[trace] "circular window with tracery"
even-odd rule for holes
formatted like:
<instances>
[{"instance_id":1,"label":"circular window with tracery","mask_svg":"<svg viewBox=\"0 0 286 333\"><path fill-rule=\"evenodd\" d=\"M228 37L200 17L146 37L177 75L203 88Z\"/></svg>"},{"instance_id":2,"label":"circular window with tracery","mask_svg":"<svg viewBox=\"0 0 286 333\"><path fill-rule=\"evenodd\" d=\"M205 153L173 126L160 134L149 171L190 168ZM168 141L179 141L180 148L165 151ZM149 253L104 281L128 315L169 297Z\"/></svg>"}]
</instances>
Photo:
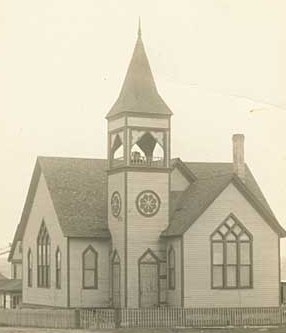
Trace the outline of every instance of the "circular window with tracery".
<instances>
[{"instance_id":1,"label":"circular window with tracery","mask_svg":"<svg viewBox=\"0 0 286 333\"><path fill-rule=\"evenodd\" d=\"M137 197L136 203L138 211L143 215L147 217L149 217L153 216L159 211L160 205L160 199L158 195L154 192L150 190L146 190L146 191L141 192Z\"/></svg>"},{"instance_id":2,"label":"circular window with tracery","mask_svg":"<svg viewBox=\"0 0 286 333\"><path fill-rule=\"evenodd\" d=\"M111 199L111 210L114 217L118 217L121 211L121 198L119 192L118 193L117 191L113 193Z\"/></svg>"}]
</instances>

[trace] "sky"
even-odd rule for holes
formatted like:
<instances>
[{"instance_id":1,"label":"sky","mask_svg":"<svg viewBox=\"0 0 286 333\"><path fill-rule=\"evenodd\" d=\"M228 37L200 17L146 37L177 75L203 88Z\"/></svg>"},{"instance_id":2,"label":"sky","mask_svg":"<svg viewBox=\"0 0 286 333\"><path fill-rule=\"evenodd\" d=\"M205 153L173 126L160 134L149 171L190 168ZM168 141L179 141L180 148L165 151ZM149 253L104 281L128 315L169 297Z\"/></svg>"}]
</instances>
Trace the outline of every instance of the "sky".
<instances>
[{"instance_id":1,"label":"sky","mask_svg":"<svg viewBox=\"0 0 286 333\"><path fill-rule=\"evenodd\" d=\"M286 0L182 0L178 1L160 0L123 0L119 1L101 0L0 0L0 150L1 154L0 175L1 198L0 203L0 249L5 247L11 242L22 211L37 156L65 156L72 157L105 158L107 141L105 116L118 96L136 41L139 15L142 23L142 37L159 92L174 113L172 120L172 156L188 161L205 161L228 162L232 160L232 135L239 132L245 134L245 158L280 223L286 228L286 27Z\"/></svg>"}]
</instances>

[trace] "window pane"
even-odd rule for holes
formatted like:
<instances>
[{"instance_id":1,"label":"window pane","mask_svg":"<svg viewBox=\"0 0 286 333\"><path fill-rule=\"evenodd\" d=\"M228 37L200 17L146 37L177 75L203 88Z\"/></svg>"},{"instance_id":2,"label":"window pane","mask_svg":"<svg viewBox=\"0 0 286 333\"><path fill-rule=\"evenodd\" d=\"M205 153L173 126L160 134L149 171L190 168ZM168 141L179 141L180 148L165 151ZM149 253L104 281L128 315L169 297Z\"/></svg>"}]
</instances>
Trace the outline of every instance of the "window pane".
<instances>
[{"instance_id":1,"label":"window pane","mask_svg":"<svg viewBox=\"0 0 286 333\"><path fill-rule=\"evenodd\" d=\"M59 268L61 267L61 254L59 250L58 249L56 256L56 267Z\"/></svg>"},{"instance_id":2,"label":"window pane","mask_svg":"<svg viewBox=\"0 0 286 333\"><path fill-rule=\"evenodd\" d=\"M46 264L46 260L45 262L46 258L46 247L45 246L46 245L42 246L42 263L45 264Z\"/></svg>"},{"instance_id":3,"label":"window pane","mask_svg":"<svg viewBox=\"0 0 286 333\"><path fill-rule=\"evenodd\" d=\"M247 240L245 241L250 240L248 235L245 233L244 233L240 235L240 240Z\"/></svg>"},{"instance_id":4,"label":"window pane","mask_svg":"<svg viewBox=\"0 0 286 333\"><path fill-rule=\"evenodd\" d=\"M46 262L48 266L50 262L50 245L48 242L46 249Z\"/></svg>"},{"instance_id":5,"label":"window pane","mask_svg":"<svg viewBox=\"0 0 286 333\"><path fill-rule=\"evenodd\" d=\"M171 249L169 253L169 265L170 267L174 267L175 260L174 251Z\"/></svg>"},{"instance_id":6,"label":"window pane","mask_svg":"<svg viewBox=\"0 0 286 333\"><path fill-rule=\"evenodd\" d=\"M38 262L40 266L42 263L42 247L40 244L38 247Z\"/></svg>"},{"instance_id":7,"label":"window pane","mask_svg":"<svg viewBox=\"0 0 286 333\"><path fill-rule=\"evenodd\" d=\"M241 230L241 228L237 225L235 225L232 230L233 230L233 231L236 235L240 234Z\"/></svg>"},{"instance_id":8,"label":"window pane","mask_svg":"<svg viewBox=\"0 0 286 333\"><path fill-rule=\"evenodd\" d=\"M169 289L174 289L175 287L175 270L173 269L169 269Z\"/></svg>"},{"instance_id":9,"label":"window pane","mask_svg":"<svg viewBox=\"0 0 286 333\"><path fill-rule=\"evenodd\" d=\"M236 243L232 242L228 242L227 245L227 264L232 264L236 265L237 263L237 247Z\"/></svg>"},{"instance_id":10,"label":"window pane","mask_svg":"<svg viewBox=\"0 0 286 333\"><path fill-rule=\"evenodd\" d=\"M61 288L61 271L62 270L58 269L56 271L56 286L57 288Z\"/></svg>"},{"instance_id":11,"label":"window pane","mask_svg":"<svg viewBox=\"0 0 286 333\"><path fill-rule=\"evenodd\" d=\"M240 266L240 286L243 287L250 287L250 266Z\"/></svg>"},{"instance_id":12,"label":"window pane","mask_svg":"<svg viewBox=\"0 0 286 333\"><path fill-rule=\"evenodd\" d=\"M94 269L95 267L95 253L93 251L89 250L84 254L84 263L85 269Z\"/></svg>"},{"instance_id":13,"label":"window pane","mask_svg":"<svg viewBox=\"0 0 286 333\"><path fill-rule=\"evenodd\" d=\"M227 282L226 280L227 287L236 287L237 285L236 270L236 266L227 266L226 269L226 276Z\"/></svg>"},{"instance_id":14,"label":"window pane","mask_svg":"<svg viewBox=\"0 0 286 333\"><path fill-rule=\"evenodd\" d=\"M213 287L223 287L223 266L213 266Z\"/></svg>"},{"instance_id":15,"label":"window pane","mask_svg":"<svg viewBox=\"0 0 286 333\"><path fill-rule=\"evenodd\" d=\"M236 236L231 232L226 236L226 240L231 241L236 241Z\"/></svg>"},{"instance_id":16,"label":"window pane","mask_svg":"<svg viewBox=\"0 0 286 333\"><path fill-rule=\"evenodd\" d=\"M217 265L223 264L223 243L219 243L221 242L217 243L213 243L213 264L215 265L219 264Z\"/></svg>"},{"instance_id":17,"label":"window pane","mask_svg":"<svg viewBox=\"0 0 286 333\"><path fill-rule=\"evenodd\" d=\"M226 224L230 227L232 227L235 223L235 221L231 218L229 218L226 222Z\"/></svg>"},{"instance_id":18,"label":"window pane","mask_svg":"<svg viewBox=\"0 0 286 333\"><path fill-rule=\"evenodd\" d=\"M95 272L92 270L85 270L84 273L84 287L88 288L91 287L95 287Z\"/></svg>"},{"instance_id":19,"label":"window pane","mask_svg":"<svg viewBox=\"0 0 286 333\"><path fill-rule=\"evenodd\" d=\"M218 232L216 232L212 237L213 240L222 240L222 237L220 233Z\"/></svg>"},{"instance_id":20,"label":"window pane","mask_svg":"<svg viewBox=\"0 0 286 333\"><path fill-rule=\"evenodd\" d=\"M246 242L244 243L240 243L240 263L243 264L250 264L250 243Z\"/></svg>"},{"instance_id":21,"label":"window pane","mask_svg":"<svg viewBox=\"0 0 286 333\"><path fill-rule=\"evenodd\" d=\"M222 235L223 233L223 235L227 233L229 229L224 225L222 225L219 230L221 233Z\"/></svg>"}]
</instances>

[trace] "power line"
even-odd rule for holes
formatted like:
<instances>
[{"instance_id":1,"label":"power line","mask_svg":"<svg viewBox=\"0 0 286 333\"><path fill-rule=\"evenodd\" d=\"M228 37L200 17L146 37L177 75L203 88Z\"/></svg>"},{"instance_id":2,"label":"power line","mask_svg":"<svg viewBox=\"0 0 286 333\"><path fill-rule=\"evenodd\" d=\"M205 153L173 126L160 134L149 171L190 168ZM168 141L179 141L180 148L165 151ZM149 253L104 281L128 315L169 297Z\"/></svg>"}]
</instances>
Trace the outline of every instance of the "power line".
<instances>
[{"instance_id":1,"label":"power line","mask_svg":"<svg viewBox=\"0 0 286 333\"><path fill-rule=\"evenodd\" d=\"M7 254L11 251L9 250L3 252L2 253L1 251L0 256L3 255Z\"/></svg>"}]
</instances>

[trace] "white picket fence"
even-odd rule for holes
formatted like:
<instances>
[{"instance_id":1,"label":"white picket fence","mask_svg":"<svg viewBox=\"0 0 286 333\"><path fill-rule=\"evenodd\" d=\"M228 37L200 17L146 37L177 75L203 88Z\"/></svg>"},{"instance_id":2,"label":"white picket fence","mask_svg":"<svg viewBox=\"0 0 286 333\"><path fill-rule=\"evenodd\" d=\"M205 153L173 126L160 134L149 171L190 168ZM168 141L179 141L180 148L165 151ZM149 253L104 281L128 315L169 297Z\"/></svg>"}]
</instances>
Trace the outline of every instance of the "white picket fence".
<instances>
[{"instance_id":1,"label":"white picket fence","mask_svg":"<svg viewBox=\"0 0 286 333\"><path fill-rule=\"evenodd\" d=\"M122 327L123 328L164 328L187 327L215 327L238 326L277 326L286 325L286 307L270 307L248 308L178 308L165 307L161 308L119 309L61 309L57 310L43 309L0 309L0 326L38 327L53 328L84 328L109 329Z\"/></svg>"}]
</instances>

